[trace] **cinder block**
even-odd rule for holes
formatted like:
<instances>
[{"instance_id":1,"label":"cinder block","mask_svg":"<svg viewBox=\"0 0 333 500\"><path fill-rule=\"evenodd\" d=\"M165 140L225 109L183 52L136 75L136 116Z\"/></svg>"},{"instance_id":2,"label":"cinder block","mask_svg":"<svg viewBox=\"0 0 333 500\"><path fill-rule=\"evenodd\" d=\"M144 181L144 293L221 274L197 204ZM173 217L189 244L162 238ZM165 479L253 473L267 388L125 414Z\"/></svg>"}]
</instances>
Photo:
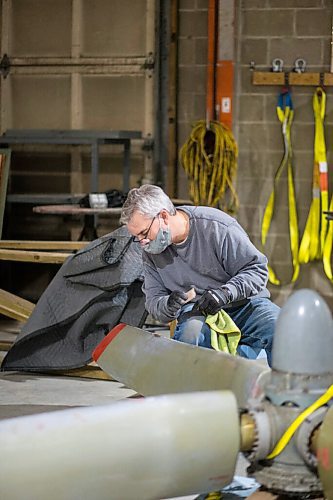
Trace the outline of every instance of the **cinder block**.
<instances>
[{"instance_id":1,"label":"cinder block","mask_svg":"<svg viewBox=\"0 0 333 500\"><path fill-rule=\"evenodd\" d=\"M192 124L188 122L179 122L177 130L178 132L177 137L179 148L179 150L182 146L188 139L191 132L192 126L191 127Z\"/></svg>"},{"instance_id":2,"label":"cinder block","mask_svg":"<svg viewBox=\"0 0 333 500\"><path fill-rule=\"evenodd\" d=\"M312 99L315 88L315 86L307 85L305 86L296 86L292 87L292 89L293 103L295 100L295 105L297 102L298 96L303 96L304 98L309 100L310 108L312 104ZM318 71L319 73L319 67L318 67L314 69L308 69L308 71ZM321 65L320 67L320 71L322 69Z\"/></svg>"},{"instance_id":3,"label":"cinder block","mask_svg":"<svg viewBox=\"0 0 333 500\"><path fill-rule=\"evenodd\" d=\"M333 305L333 292L332 283L326 275L323 267L323 263L320 261L314 266L315 270L314 275L314 286L316 290L318 290L321 295L328 301L331 306Z\"/></svg>"},{"instance_id":4,"label":"cinder block","mask_svg":"<svg viewBox=\"0 0 333 500\"><path fill-rule=\"evenodd\" d=\"M206 10L208 9L208 4L207 0L196 0L196 5L197 9Z\"/></svg>"},{"instance_id":5,"label":"cinder block","mask_svg":"<svg viewBox=\"0 0 333 500\"><path fill-rule=\"evenodd\" d=\"M251 70L249 65L243 65L238 68L238 75L240 82L240 86L242 94L271 94L275 92L277 93L280 88L281 87L275 86L253 85L252 81L253 73ZM268 66L267 68L261 68L257 70L264 71L269 70Z\"/></svg>"},{"instance_id":6,"label":"cinder block","mask_svg":"<svg viewBox=\"0 0 333 500\"><path fill-rule=\"evenodd\" d=\"M264 252L268 258L270 263L274 266L274 264L284 263L291 264L292 260L291 256L290 247L289 235L286 231L288 228L288 219L284 217L284 225L281 217L272 221L271 228L267 236L266 245L265 244ZM278 228L281 231L279 232L274 231ZM278 221L281 224L277 224Z\"/></svg>"},{"instance_id":7,"label":"cinder block","mask_svg":"<svg viewBox=\"0 0 333 500\"><path fill-rule=\"evenodd\" d=\"M192 121L195 120L205 119L206 117L206 95L204 94L195 94L194 97L194 116L192 117Z\"/></svg>"},{"instance_id":8,"label":"cinder block","mask_svg":"<svg viewBox=\"0 0 333 500\"><path fill-rule=\"evenodd\" d=\"M258 229L261 223L260 218L260 213L258 207L248 206L240 203L240 207L238 212L235 217L247 233L255 234L259 233Z\"/></svg>"},{"instance_id":9,"label":"cinder block","mask_svg":"<svg viewBox=\"0 0 333 500\"><path fill-rule=\"evenodd\" d=\"M188 10L194 10L196 7L196 0L178 0L178 9L179 11Z\"/></svg>"},{"instance_id":10,"label":"cinder block","mask_svg":"<svg viewBox=\"0 0 333 500\"><path fill-rule=\"evenodd\" d=\"M195 113L194 112L194 94L189 92L185 93L183 93L183 97L178 106L178 118L180 121L192 123L191 122L193 119Z\"/></svg>"},{"instance_id":11,"label":"cinder block","mask_svg":"<svg viewBox=\"0 0 333 500\"><path fill-rule=\"evenodd\" d=\"M277 290L281 290L285 291L293 289L291 281L293 274L293 269L292 264L277 263L268 258L270 264L273 268L275 272L277 277L280 281L281 284L277 286L270 284L271 287ZM274 293L273 295L273 300L278 305L282 306L284 302L279 300ZM285 297L289 297L288 293Z\"/></svg>"},{"instance_id":12,"label":"cinder block","mask_svg":"<svg viewBox=\"0 0 333 500\"><path fill-rule=\"evenodd\" d=\"M291 8L309 8L322 7L322 0L293 0L292 2L289 0L268 0L269 6L272 8L282 8L286 7L286 8L290 7Z\"/></svg>"},{"instance_id":13,"label":"cinder block","mask_svg":"<svg viewBox=\"0 0 333 500\"><path fill-rule=\"evenodd\" d=\"M325 128L327 131L327 128L332 126L333 124L333 94L332 89L327 88L326 91L326 104L325 123Z\"/></svg>"},{"instance_id":14,"label":"cinder block","mask_svg":"<svg viewBox=\"0 0 333 500\"><path fill-rule=\"evenodd\" d=\"M322 47L322 51L321 53L323 54L322 59L322 70L326 72L330 72L331 60L331 41L330 37L323 37L321 41Z\"/></svg>"},{"instance_id":15,"label":"cinder block","mask_svg":"<svg viewBox=\"0 0 333 500\"><path fill-rule=\"evenodd\" d=\"M244 151L250 151L267 148L268 142L267 127L262 123L258 124L254 127L247 124L241 123L239 127L239 135L238 140L240 149Z\"/></svg>"},{"instance_id":16,"label":"cinder block","mask_svg":"<svg viewBox=\"0 0 333 500\"><path fill-rule=\"evenodd\" d=\"M304 220L304 225L307 218L310 207L312 200L312 182L306 181L300 180L302 179L297 179L295 183L295 190L298 209L299 214L300 218L300 227L302 227Z\"/></svg>"},{"instance_id":17,"label":"cinder block","mask_svg":"<svg viewBox=\"0 0 333 500\"><path fill-rule=\"evenodd\" d=\"M178 64L183 66L184 65L192 65L195 63L196 51L195 39L191 38L180 38L178 44Z\"/></svg>"},{"instance_id":18,"label":"cinder block","mask_svg":"<svg viewBox=\"0 0 333 500\"><path fill-rule=\"evenodd\" d=\"M249 65L252 60L258 65L268 65L270 61L269 62L268 55L268 39L259 38L261 39L253 38L246 38L241 41L240 58L240 63Z\"/></svg>"},{"instance_id":19,"label":"cinder block","mask_svg":"<svg viewBox=\"0 0 333 500\"><path fill-rule=\"evenodd\" d=\"M207 78L205 66L185 67L184 66L179 68L178 76L179 80L178 89L178 93L181 94L184 92L206 93L206 78Z\"/></svg>"},{"instance_id":20,"label":"cinder block","mask_svg":"<svg viewBox=\"0 0 333 500\"><path fill-rule=\"evenodd\" d=\"M331 9L327 10L328 9L319 8L317 9L304 9L296 10L296 35L299 36L307 36L305 37L316 36L321 37L331 35L331 24L332 14Z\"/></svg>"},{"instance_id":21,"label":"cinder block","mask_svg":"<svg viewBox=\"0 0 333 500\"><path fill-rule=\"evenodd\" d=\"M202 65L202 64L206 65L207 63L208 45L208 41L206 37L205 38L201 38L195 39L195 44L194 48L195 52L194 58L195 56L195 64L197 64Z\"/></svg>"},{"instance_id":22,"label":"cinder block","mask_svg":"<svg viewBox=\"0 0 333 500\"><path fill-rule=\"evenodd\" d=\"M276 124L280 123L278 119L277 112L278 97L279 97L281 89L278 89L277 93L268 94L264 96L263 104L264 108L264 119L266 123L269 123Z\"/></svg>"},{"instance_id":23,"label":"cinder block","mask_svg":"<svg viewBox=\"0 0 333 500\"><path fill-rule=\"evenodd\" d=\"M313 152L309 150L310 151L296 151L293 157L293 167L296 179L306 181L304 182L312 183L313 165Z\"/></svg>"},{"instance_id":24,"label":"cinder block","mask_svg":"<svg viewBox=\"0 0 333 500\"><path fill-rule=\"evenodd\" d=\"M268 37L277 36L281 37L284 36L289 36L293 34L293 27L294 17L293 12L288 9L274 10L269 10L260 9L256 10L243 11L242 16L242 32L243 36L270 36Z\"/></svg>"},{"instance_id":25,"label":"cinder block","mask_svg":"<svg viewBox=\"0 0 333 500\"><path fill-rule=\"evenodd\" d=\"M328 152L329 152L333 151L333 125L329 124L327 126L326 124L325 130L326 148Z\"/></svg>"},{"instance_id":26,"label":"cinder block","mask_svg":"<svg viewBox=\"0 0 333 500\"><path fill-rule=\"evenodd\" d=\"M251 179L247 178L242 180L238 182L237 187L240 203L249 206L264 206L267 202L269 196L271 185L271 181L264 178L262 179L253 178Z\"/></svg>"},{"instance_id":27,"label":"cinder block","mask_svg":"<svg viewBox=\"0 0 333 500\"><path fill-rule=\"evenodd\" d=\"M243 179L256 177L260 179L264 176L269 175L266 171L267 165L267 152L261 149L243 151L242 148L239 152L238 161L238 173L239 183L243 182Z\"/></svg>"},{"instance_id":28,"label":"cinder block","mask_svg":"<svg viewBox=\"0 0 333 500\"><path fill-rule=\"evenodd\" d=\"M179 14L179 31L182 37L196 37L207 36L207 30L208 22L207 11L201 11L181 11Z\"/></svg>"},{"instance_id":29,"label":"cinder block","mask_svg":"<svg viewBox=\"0 0 333 500\"><path fill-rule=\"evenodd\" d=\"M188 199L190 198L189 193L188 184L188 180L186 174L184 170L180 165L177 171L178 183L178 197L181 198Z\"/></svg>"},{"instance_id":30,"label":"cinder block","mask_svg":"<svg viewBox=\"0 0 333 500\"><path fill-rule=\"evenodd\" d=\"M271 299L274 303L280 307L282 307L286 302L289 296L293 291L294 287L293 285L277 286L271 285L273 284L268 284L268 288L271 294Z\"/></svg>"},{"instance_id":31,"label":"cinder block","mask_svg":"<svg viewBox=\"0 0 333 500\"><path fill-rule=\"evenodd\" d=\"M256 9L262 9L267 7L268 5L268 0L241 0L241 8L243 12L243 10Z\"/></svg>"},{"instance_id":32,"label":"cinder block","mask_svg":"<svg viewBox=\"0 0 333 500\"><path fill-rule=\"evenodd\" d=\"M299 58L304 58L308 66L320 66L321 62L321 40L318 38L306 38L304 35L301 39L294 36L289 37L271 38L270 44L269 57L271 61L276 58L281 58L284 62L284 69L288 71L293 70L295 60Z\"/></svg>"},{"instance_id":33,"label":"cinder block","mask_svg":"<svg viewBox=\"0 0 333 500\"><path fill-rule=\"evenodd\" d=\"M256 95L244 94L239 96L239 120L245 122L261 122L264 116L263 101L263 97Z\"/></svg>"},{"instance_id":34,"label":"cinder block","mask_svg":"<svg viewBox=\"0 0 333 500\"><path fill-rule=\"evenodd\" d=\"M308 199L309 203L307 206L304 201L304 200L298 198L296 201L297 201L298 226L299 228L299 238L300 242L301 242L306 224L308 218L311 199L309 194Z\"/></svg>"},{"instance_id":35,"label":"cinder block","mask_svg":"<svg viewBox=\"0 0 333 500\"><path fill-rule=\"evenodd\" d=\"M284 152L283 150L280 151L271 151L267 152L267 160L265 165L264 166L264 172L263 174L264 176L266 171L266 176L272 180L272 188L275 175L281 163L283 158ZM287 168L285 168L281 175L281 179L286 178L287 174Z\"/></svg>"},{"instance_id":36,"label":"cinder block","mask_svg":"<svg viewBox=\"0 0 333 500\"><path fill-rule=\"evenodd\" d=\"M300 94L298 95L296 94L293 99L294 111L294 121L298 123L300 122L307 123L313 123L314 119L313 104L313 100L314 88L312 88L312 92L308 95Z\"/></svg>"},{"instance_id":37,"label":"cinder block","mask_svg":"<svg viewBox=\"0 0 333 500\"><path fill-rule=\"evenodd\" d=\"M282 127L281 123L277 120L276 119L276 123L267 123L266 127L268 136L268 139L267 146L270 152L272 151L275 152L279 152L283 153L284 149L283 137L282 132Z\"/></svg>"},{"instance_id":38,"label":"cinder block","mask_svg":"<svg viewBox=\"0 0 333 500\"><path fill-rule=\"evenodd\" d=\"M301 151L305 151L312 150L313 146L314 128L314 124L312 123L306 124L300 123L295 120L292 131L293 136L292 137L293 143L295 150Z\"/></svg>"}]
</instances>

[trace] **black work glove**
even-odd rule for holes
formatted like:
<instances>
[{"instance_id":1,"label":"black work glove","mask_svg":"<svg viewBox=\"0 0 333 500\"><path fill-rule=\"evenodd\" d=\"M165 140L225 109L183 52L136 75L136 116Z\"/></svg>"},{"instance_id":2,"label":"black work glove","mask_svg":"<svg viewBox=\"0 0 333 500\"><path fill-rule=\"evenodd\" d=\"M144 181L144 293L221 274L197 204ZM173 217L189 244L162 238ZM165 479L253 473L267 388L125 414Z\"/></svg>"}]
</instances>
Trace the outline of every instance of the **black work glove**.
<instances>
[{"instance_id":1,"label":"black work glove","mask_svg":"<svg viewBox=\"0 0 333 500\"><path fill-rule=\"evenodd\" d=\"M167 302L166 307L167 305L167 311L171 318L172 317L176 317L177 314L181 308L186 302L188 297L186 293L181 291L173 291L169 296Z\"/></svg>"},{"instance_id":2,"label":"black work glove","mask_svg":"<svg viewBox=\"0 0 333 500\"><path fill-rule=\"evenodd\" d=\"M223 289L213 290L206 290L200 298L196 303L193 309L198 310L203 313L208 315L213 315L217 313L222 307L230 302L230 297L228 291Z\"/></svg>"}]
</instances>

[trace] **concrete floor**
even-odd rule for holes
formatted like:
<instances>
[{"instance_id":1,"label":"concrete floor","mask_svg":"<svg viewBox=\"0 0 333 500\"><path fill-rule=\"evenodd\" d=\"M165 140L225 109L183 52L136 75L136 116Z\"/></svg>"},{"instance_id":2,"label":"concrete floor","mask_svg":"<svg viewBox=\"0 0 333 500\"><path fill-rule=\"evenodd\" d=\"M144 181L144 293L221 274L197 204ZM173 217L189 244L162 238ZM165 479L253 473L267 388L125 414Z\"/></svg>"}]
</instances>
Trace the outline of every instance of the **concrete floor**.
<instances>
[{"instance_id":1,"label":"concrete floor","mask_svg":"<svg viewBox=\"0 0 333 500\"><path fill-rule=\"evenodd\" d=\"M119 401L138 395L134 391L115 381L84 378L14 372L1 372L0 377L0 419L11 418L19 416L52 411L81 406L93 406L107 404L115 404ZM245 478L247 463L244 457L240 455L236 471L236 493L224 493L223 498L228 499L244 498L255 489L256 485L254 481ZM14 341L20 328L20 323L12 320L0 319L0 341ZM181 498L186 500L197 499L198 495ZM245 479L243 491L239 491L239 487ZM6 352L0 352L0 362L3 358Z\"/></svg>"}]
</instances>

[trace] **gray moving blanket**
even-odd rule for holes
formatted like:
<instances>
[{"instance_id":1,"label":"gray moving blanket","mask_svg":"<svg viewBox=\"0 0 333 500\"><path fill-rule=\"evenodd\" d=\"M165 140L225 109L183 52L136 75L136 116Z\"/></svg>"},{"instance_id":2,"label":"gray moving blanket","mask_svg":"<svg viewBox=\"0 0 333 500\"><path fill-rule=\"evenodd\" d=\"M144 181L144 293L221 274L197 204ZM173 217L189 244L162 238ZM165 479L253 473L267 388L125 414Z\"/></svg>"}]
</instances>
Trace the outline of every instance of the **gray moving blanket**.
<instances>
[{"instance_id":1,"label":"gray moving blanket","mask_svg":"<svg viewBox=\"0 0 333 500\"><path fill-rule=\"evenodd\" d=\"M133 326L142 326L147 314L144 308L144 296L141 289L142 281L142 251L139 245L134 242L124 226L94 241L82 250L67 259L42 295L29 319L18 336L16 341L4 359L1 367L2 371L14 370L35 371L77 368L85 365L91 361L92 352L108 332L118 323L124 322Z\"/></svg>"}]
</instances>

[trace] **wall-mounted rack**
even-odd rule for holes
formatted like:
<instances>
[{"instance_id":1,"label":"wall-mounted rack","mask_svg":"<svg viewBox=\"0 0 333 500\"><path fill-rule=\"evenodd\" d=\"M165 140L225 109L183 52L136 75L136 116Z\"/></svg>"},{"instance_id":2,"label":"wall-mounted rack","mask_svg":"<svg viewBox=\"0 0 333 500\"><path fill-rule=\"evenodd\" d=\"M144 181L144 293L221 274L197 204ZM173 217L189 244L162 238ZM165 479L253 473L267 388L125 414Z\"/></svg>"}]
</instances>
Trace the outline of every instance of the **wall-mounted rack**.
<instances>
[{"instance_id":1,"label":"wall-mounted rack","mask_svg":"<svg viewBox=\"0 0 333 500\"><path fill-rule=\"evenodd\" d=\"M272 85L315 86L323 85L324 86L333 86L333 73L307 72L299 73L291 71L291 72L270 72L252 71L252 85Z\"/></svg>"}]
</instances>

